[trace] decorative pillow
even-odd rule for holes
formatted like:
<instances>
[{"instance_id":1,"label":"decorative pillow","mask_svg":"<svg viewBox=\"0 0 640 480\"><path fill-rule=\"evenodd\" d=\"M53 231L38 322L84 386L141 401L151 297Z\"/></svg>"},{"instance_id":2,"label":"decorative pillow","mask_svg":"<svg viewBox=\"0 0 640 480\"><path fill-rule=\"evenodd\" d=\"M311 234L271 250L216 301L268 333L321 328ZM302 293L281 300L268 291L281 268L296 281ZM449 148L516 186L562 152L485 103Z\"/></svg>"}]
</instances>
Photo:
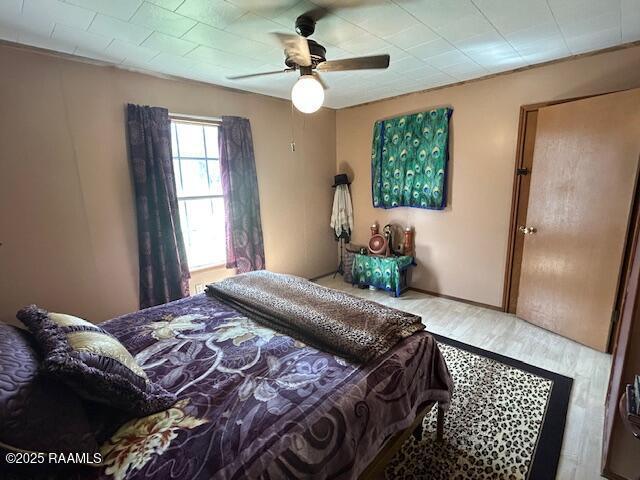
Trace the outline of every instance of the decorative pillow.
<instances>
[{"instance_id":1,"label":"decorative pillow","mask_svg":"<svg viewBox=\"0 0 640 480\"><path fill-rule=\"evenodd\" d=\"M49 312L32 305L18 312L17 318L24 323L33 334L44 354L43 366L44 370L72 387L78 395L90 400L107 404L138 416L144 416L167 409L175 403L177 397L150 381L145 373L125 347L114 337L103 329L84 320L70 315Z\"/></svg>"},{"instance_id":2,"label":"decorative pillow","mask_svg":"<svg viewBox=\"0 0 640 480\"><path fill-rule=\"evenodd\" d=\"M37 345L29 333L16 327L0 323L0 450L37 452L42 453L86 453L91 455L97 451L97 444L81 400L71 389L39 371L40 357L36 349Z\"/></svg>"}]
</instances>

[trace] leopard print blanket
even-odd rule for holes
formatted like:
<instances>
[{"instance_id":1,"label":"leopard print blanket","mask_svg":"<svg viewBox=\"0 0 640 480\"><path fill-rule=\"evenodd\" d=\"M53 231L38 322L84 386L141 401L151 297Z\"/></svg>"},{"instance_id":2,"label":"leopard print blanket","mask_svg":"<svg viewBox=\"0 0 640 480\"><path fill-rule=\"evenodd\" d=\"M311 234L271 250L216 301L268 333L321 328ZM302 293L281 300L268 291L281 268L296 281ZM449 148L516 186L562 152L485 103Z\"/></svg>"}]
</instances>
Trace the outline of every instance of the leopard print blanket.
<instances>
[{"instance_id":1,"label":"leopard print blanket","mask_svg":"<svg viewBox=\"0 0 640 480\"><path fill-rule=\"evenodd\" d=\"M369 301L335 290L321 286L299 277L264 271L257 271L238 275L207 286L206 293L267 327L299 340L311 346L354 362L365 363L385 353L401 340L424 328L420 317Z\"/></svg>"}]
</instances>

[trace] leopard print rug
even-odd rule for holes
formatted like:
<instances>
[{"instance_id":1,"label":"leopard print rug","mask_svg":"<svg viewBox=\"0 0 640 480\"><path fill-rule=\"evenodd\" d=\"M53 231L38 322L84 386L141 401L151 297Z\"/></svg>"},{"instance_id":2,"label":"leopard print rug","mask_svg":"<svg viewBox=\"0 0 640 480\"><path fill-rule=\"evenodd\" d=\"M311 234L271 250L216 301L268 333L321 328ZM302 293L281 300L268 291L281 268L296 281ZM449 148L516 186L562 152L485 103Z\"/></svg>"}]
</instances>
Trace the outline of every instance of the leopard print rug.
<instances>
[{"instance_id":1,"label":"leopard print rug","mask_svg":"<svg viewBox=\"0 0 640 480\"><path fill-rule=\"evenodd\" d=\"M455 384L455 389L451 406L445 417L444 440L441 444L434 441L436 426L436 409L423 421L423 439L419 441L412 435L391 461L386 470L386 479L428 479L432 480L499 479L513 480L526 479L533 459L539 433L543 424L548 399L552 389L552 381L485 357L439 342L440 349L446 360Z\"/></svg>"}]
</instances>

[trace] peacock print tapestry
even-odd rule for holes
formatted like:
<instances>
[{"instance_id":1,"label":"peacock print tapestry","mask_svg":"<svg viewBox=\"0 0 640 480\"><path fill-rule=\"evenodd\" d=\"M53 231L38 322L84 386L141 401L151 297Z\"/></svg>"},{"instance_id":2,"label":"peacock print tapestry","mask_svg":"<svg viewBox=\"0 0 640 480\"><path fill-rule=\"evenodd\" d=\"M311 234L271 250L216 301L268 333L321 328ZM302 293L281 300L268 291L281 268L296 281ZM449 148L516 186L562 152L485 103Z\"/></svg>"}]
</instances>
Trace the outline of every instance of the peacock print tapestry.
<instances>
[{"instance_id":1,"label":"peacock print tapestry","mask_svg":"<svg viewBox=\"0 0 640 480\"><path fill-rule=\"evenodd\" d=\"M377 121L374 126L372 152L372 197L374 207L389 209L402 206L440 210L446 208L447 194L447 175L449 151L449 122L454 109L448 108L441 108L409 115L405 115L386 120Z\"/></svg>"}]
</instances>

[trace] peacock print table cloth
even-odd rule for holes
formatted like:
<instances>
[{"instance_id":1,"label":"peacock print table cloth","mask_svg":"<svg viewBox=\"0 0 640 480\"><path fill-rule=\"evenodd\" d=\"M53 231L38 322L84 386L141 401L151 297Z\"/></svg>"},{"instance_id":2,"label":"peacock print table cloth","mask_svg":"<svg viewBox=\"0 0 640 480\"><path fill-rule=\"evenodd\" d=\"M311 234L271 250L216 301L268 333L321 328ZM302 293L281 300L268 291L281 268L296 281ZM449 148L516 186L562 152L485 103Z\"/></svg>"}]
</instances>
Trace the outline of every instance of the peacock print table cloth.
<instances>
[{"instance_id":1,"label":"peacock print table cloth","mask_svg":"<svg viewBox=\"0 0 640 480\"><path fill-rule=\"evenodd\" d=\"M356 254L352 269L353 279L353 284L370 285L395 293L396 297L401 295L401 272L406 269L415 264L413 256L402 256L384 257L380 256Z\"/></svg>"},{"instance_id":2,"label":"peacock print table cloth","mask_svg":"<svg viewBox=\"0 0 640 480\"><path fill-rule=\"evenodd\" d=\"M409 115L405 115L386 120L377 121L374 126L371 161L372 169L372 197L374 207L389 209L404 206L428 209L445 209L447 199L447 168L449 153L449 123L453 110L449 108L440 108Z\"/></svg>"}]
</instances>

